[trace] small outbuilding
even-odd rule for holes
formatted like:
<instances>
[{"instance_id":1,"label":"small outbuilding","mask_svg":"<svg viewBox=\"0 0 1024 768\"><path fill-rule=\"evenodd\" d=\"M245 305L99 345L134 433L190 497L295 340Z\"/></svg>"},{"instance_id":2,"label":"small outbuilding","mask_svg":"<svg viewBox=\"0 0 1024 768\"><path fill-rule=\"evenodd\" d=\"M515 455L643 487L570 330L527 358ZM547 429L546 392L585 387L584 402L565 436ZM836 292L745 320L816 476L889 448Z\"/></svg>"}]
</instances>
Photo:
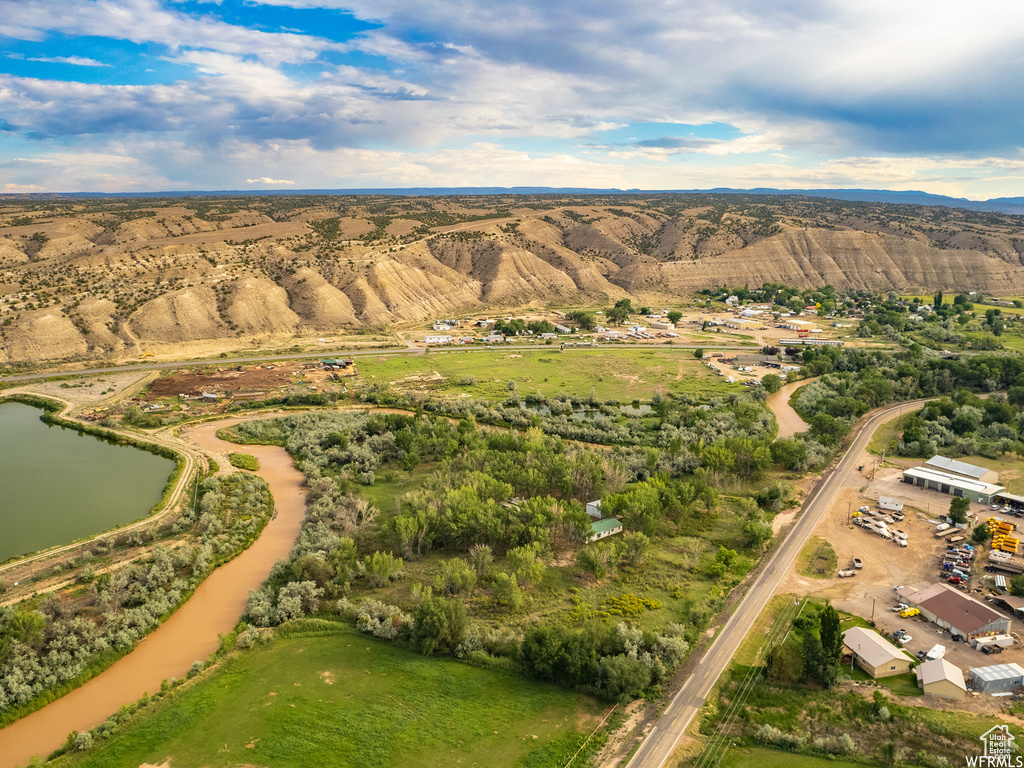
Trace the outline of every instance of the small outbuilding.
<instances>
[{"instance_id":1,"label":"small outbuilding","mask_svg":"<svg viewBox=\"0 0 1024 768\"><path fill-rule=\"evenodd\" d=\"M614 535L623 531L623 524L615 517L598 520L591 523L591 534L587 541L594 541Z\"/></svg>"},{"instance_id":2,"label":"small outbuilding","mask_svg":"<svg viewBox=\"0 0 1024 768\"><path fill-rule=\"evenodd\" d=\"M880 496L878 504L879 509L883 510L901 512L903 511L904 502L900 499L886 496Z\"/></svg>"},{"instance_id":3,"label":"small outbuilding","mask_svg":"<svg viewBox=\"0 0 1024 768\"><path fill-rule=\"evenodd\" d=\"M1024 668L1013 662L977 668L969 669L969 679L974 690L985 693L995 693L1009 691L1024 685Z\"/></svg>"},{"instance_id":4,"label":"small outbuilding","mask_svg":"<svg viewBox=\"0 0 1024 768\"><path fill-rule=\"evenodd\" d=\"M959 700L963 700L966 695L966 686L962 670L944 658L940 658L924 662L915 669L918 685L928 695L935 695Z\"/></svg>"},{"instance_id":5,"label":"small outbuilding","mask_svg":"<svg viewBox=\"0 0 1024 768\"><path fill-rule=\"evenodd\" d=\"M601 519L602 515L601 508L601 500L600 499L586 503L586 513L591 517L597 519Z\"/></svg>"},{"instance_id":6,"label":"small outbuilding","mask_svg":"<svg viewBox=\"0 0 1024 768\"><path fill-rule=\"evenodd\" d=\"M853 627L845 632L843 636L844 644L858 665L873 678L878 678L902 674L910 672L911 658L905 653L874 631L860 627Z\"/></svg>"}]
</instances>

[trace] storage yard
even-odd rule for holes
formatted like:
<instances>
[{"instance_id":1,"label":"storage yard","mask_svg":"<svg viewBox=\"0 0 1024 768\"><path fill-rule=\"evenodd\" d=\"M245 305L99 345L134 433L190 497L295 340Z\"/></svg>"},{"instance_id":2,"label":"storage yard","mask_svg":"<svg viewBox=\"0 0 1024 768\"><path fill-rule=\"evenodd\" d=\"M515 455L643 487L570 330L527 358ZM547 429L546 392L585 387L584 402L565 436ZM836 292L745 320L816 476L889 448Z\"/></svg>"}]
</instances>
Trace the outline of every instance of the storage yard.
<instances>
[{"instance_id":1,"label":"storage yard","mask_svg":"<svg viewBox=\"0 0 1024 768\"><path fill-rule=\"evenodd\" d=\"M830 579L812 579L793 573L779 590L802 593L819 599L829 598L840 609L873 621L880 633L923 661L932 650L963 670L999 663L1024 663L1024 600L1006 595L1005 587L1013 576L1024 572L1024 557L1018 541L1018 517L1024 514L1024 506L1009 494L993 494L990 504L971 501L967 529L958 529L946 520L951 498L950 489L919 487L903 481L905 467L877 466L877 458L865 452L860 471L853 472L814 532L835 549L839 566ZM970 536L975 524L988 524L995 535L991 546L975 544Z\"/></svg>"}]
</instances>

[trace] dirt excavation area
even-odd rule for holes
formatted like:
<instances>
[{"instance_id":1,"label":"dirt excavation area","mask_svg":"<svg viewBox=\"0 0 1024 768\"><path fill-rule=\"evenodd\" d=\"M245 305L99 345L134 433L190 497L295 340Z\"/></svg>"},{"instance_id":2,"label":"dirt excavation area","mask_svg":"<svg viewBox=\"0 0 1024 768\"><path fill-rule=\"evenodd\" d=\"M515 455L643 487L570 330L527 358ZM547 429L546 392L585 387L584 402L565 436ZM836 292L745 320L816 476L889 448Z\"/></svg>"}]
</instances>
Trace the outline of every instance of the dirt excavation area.
<instances>
[{"instance_id":1,"label":"dirt excavation area","mask_svg":"<svg viewBox=\"0 0 1024 768\"><path fill-rule=\"evenodd\" d=\"M945 657L962 669L1006 662L1024 663L1023 634L1015 621L1011 626L1018 643L997 656L990 656L962 642L952 642L949 632L919 616L905 619L892 609L902 601L895 589L900 586L921 589L944 580L941 566L947 546L946 538L936 538L938 515L948 511L951 496L910 486L901 482L901 468L889 466L875 469L876 456L864 453L862 469L853 471L813 533L834 547L839 570L853 569L853 558L859 558L864 565L853 577L839 578L836 572L822 574L817 579L792 571L780 585L778 592L802 594L821 599L828 598L839 609L875 622L879 631L889 634L898 629L905 630L913 638L903 646L912 654L929 650L938 643L946 647ZM907 533L908 546L903 548L871 531L852 524L854 514L862 505L876 509L880 495L903 499L905 518L888 526ZM997 594L992 579L975 557L971 578L964 591L1004 615L1011 615L988 598ZM972 503L971 514L981 521L994 515L985 505ZM981 697L994 703L1001 700Z\"/></svg>"},{"instance_id":2,"label":"dirt excavation area","mask_svg":"<svg viewBox=\"0 0 1024 768\"><path fill-rule=\"evenodd\" d=\"M249 395L254 396L267 395L294 387L305 387L312 391L318 391L331 376L338 376L334 371L304 363L296 362L284 364L269 364L253 366L235 366L210 370L194 369L180 369L153 381L143 399L149 402L154 402L162 398L187 396L200 397L205 393L223 396ZM351 366L341 375L348 376L354 374L355 367Z\"/></svg>"}]
</instances>

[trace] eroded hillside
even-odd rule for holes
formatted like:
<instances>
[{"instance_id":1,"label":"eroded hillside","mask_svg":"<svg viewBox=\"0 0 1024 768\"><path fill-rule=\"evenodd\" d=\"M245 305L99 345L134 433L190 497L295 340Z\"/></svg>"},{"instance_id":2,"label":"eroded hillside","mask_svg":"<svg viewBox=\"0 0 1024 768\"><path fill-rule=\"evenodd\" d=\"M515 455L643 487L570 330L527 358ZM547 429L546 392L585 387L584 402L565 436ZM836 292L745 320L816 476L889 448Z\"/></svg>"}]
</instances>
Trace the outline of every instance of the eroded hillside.
<instances>
[{"instance_id":1,"label":"eroded hillside","mask_svg":"<svg viewBox=\"0 0 1024 768\"><path fill-rule=\"evenodd\" d=\"M439 316L479 312L491 307L602 302L626 296L663 301L707 287L777 282L803 287L825 285L886 290L970 289L1001 294L1024 294L1024 217L936 208L798 198L698 195L387 197L350 196L91 200L6 200L0 207L0 363L134 356L146 351L202 349L205 342L241 345L252 339L271 341L364 328L378 329Z\"/></svg>"}]
</instances>

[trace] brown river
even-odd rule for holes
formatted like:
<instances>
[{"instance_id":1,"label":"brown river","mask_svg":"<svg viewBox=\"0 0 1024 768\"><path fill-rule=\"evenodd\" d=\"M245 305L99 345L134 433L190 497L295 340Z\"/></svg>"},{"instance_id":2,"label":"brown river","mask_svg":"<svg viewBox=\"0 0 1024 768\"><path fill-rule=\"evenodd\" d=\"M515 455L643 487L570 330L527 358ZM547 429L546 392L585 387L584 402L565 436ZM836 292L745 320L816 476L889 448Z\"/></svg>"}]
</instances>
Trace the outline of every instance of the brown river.
<instances>
[{"instance_id":1,"label":"brown river","mask_svg":"<svg viewBox=\"0 0 1024 768\"><path fill-rule=\"evenodd\" d=\"M0 730L0 768L15 768L26 764L35 753L44 757L64 742L71 730L86 731L103 722L123 704L138 700L144 694L158 691L163 679L185 676L195 661L204 660L219 646L219 635L231 632L244 609L249 591L261 585L276 561L287 556L296 539L305 513L305 495L302 485L303 478L284 449L276 446L245 446L244 451L258 457L261 467L258 473L269 483L277 512L256 541L238 557L213 571L187 602L125 657L84 685L38 711ZM218 439L214 432L236 420L204 424L181 434L206 452L223 453L238 447Z\"/></svg>"},{"instance_id":2,"label":"brown river","mask_svg":"<svg viewBox=\"0 0 1024 768\"><path fill-rule=\"evenodd\" d=\"M800 432L807 430L809 426L790 405L789 401L794 391L814 380L813 378L798 381L785 385L777 392L768 396L766 403L776 416L778 427L777 438L788 438Z\"/></svg>"}]
</instances>

